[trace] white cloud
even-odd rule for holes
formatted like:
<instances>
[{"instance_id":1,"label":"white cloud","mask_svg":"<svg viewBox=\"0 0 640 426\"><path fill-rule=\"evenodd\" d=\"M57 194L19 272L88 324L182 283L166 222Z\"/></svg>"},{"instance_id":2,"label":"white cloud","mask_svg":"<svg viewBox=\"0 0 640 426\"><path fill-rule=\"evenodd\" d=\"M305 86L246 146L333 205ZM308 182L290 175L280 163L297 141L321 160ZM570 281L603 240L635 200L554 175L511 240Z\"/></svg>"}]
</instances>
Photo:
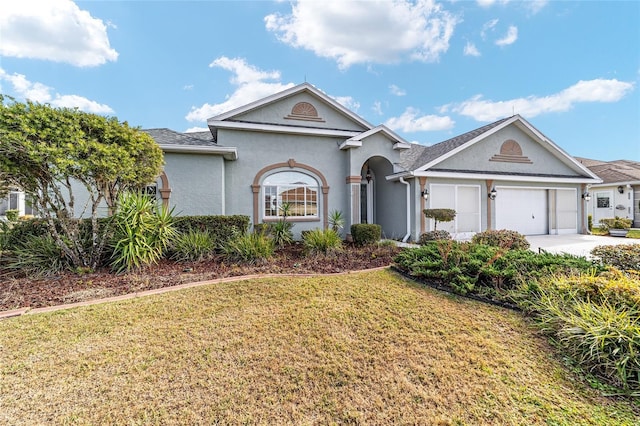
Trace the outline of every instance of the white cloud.
<instances>
[{"instance_id":1,"label":"white cloud","mask_svg":"<svg viewBox=\"0 0 640 426\"><path fill-rule=\"evenodd\" d=\"M279 82L269 82L263 80L279 80L280 76L280 72L274 71L268 72L262 71L253 66L248 64L244 59L238 58L233 58L221 57L214 60L209 66L213 68L221 68L232 72L231 83L237 86L232 94L227 96L225 101L217 104L212 104L206 103L199 107L192 107L190 112L184 117L191 122L204 122L209 118L231 110L284 90L293 86L293 84L283 84Z\"/></svg>"},{"instance_id":2,"label":"white cloud","mask_svg":"<svg viewBox=\"0 0 640 426\"><path fill-rule=\"evenodd\" d=\"M490 7L497 1L493 0L477 0L477 4L481 7L486 8Z\"/></svg>"},{"instance_id":3,"label":"white cloud","mask_svg":"<svg viewBox=\"0 0 640 426\"><path fill-rule=\"evenodd\" d=\"M0 81L5 81L11 84L13 91L17 97L28 99L34 102L43 103L47 103L55 107L77 108L83 111L98 114L110 114L114 112L112 108L107 105L99 103L78 95L62 95L57 93L53 93L54 89L38 82L30 82L24 75L15 73L9 74L0 67Z\"/></svg>"},{"instance_id":4,"label":"white cloud","mask_svg":"<svg viewBox=\"0 0 640 426\"><path fill-rule=\"evenodd\" d=\"M331 97L337 102L339 103L351 111L356 112L358 111L360 107L360 103L356 101L353 97L349 96L336 96L336 97L329 95Z\"/></svg>"},{"instance_id":5,"label":"white cloud","mask_svg":"<svg viewBox=\"0 0 640 426\"><path fill-rule=\"evenodd\" d=\"M431 0L355 1L335 1L330 0L321 2L309 1L300 1L293 4L291 15L272 14L265 17L265 23L267 30L274 32L279 40L294 47L307 49L322 57L336 60L340 69L346 69L355 64L387 63L397 63L403 60L412 60L426 62L435 62L448 50L450 38L459 19Z\"/></svg>"},{"instance_id":6,"label":"white cloud","mask_svg":"<svg viewBox=\"0 0 640 426\"><path fill-rule=\"evenodd\" d=\"M534 14L536 14L548 4L548 0L528 0L530 1L523 2L523 5Z\"/></svg>"},{"instance_id":7,"label":"white cloud","mask_svg":"<svg viewBox=\"0 0 640 426\"><path fill-rule=\"evenodd\" d=\"M211 130L207 127L203 127L195 126L196 127L187 128L189 129L185 130L185 133L189 133L200 132L210 131Z\"/></svg>"},{"instance_id":8,"label":"white cloud","mask_svg":"<svg viewBox=\"0 0 640 426\"><path fill-rule=\"evenodd\" d=\"M118 53L110 45L106 29L107 25L101 20L93 17L86 11L81 9L71 0L23 1L0 1L0 28L2 28L2 41L0 45L0 55L12 57L40 59L68 63L80 67L101 65L109 61L117 61Z\"/></svg>"},{"instance_id":9,"label":"white cloud","mask_svg":"<svg viewBox=\"0 0 640 426\"><path fill-rule=\"evenodd\" d=\"M495 44L499 46L505 46L513 44L517 40L518 36L518 30L516 26L510 26L506 35L502 38L496 41Z\"/></svg>"},{"instance_id":10,"label":"white cloud","mask_svg":"<svg viewBox=\"0 0 640 426\"><path fill-rule=\"evenodd\" d=\"M396 96L404 96L406 95L406 91L405 90L400 88L394 84L393 84L389 86L389 87L391 94L395 95Z\"/></svg>"},{"instance_id":11,"label":"white cloud","mask_svg":"<svg viewBox=\"0 0 640 426\"><path fill-rule=\"evenodd\" d=\"M567 111L579 103L598 102L617 102L634 89L634 83L619 81L615 79L608 80L602 79L597 79L586 81L581 81L558 93L543 97L530 96L525 98L519 98L503 101L496 101L484 100L480 94L460 103L446 105L440 108L440 112L453 111L465 116L471 117L478 121L492 121L513 115L514 112L527 118L531 118L542 114Z\"/></svg>"},{"instance_id":12,"label":"white cloud","mask_svg":"<svg viewBox=\"0 0 640 426\"><path fill-rule=\"evenodd\" d=\"M489 21L488 21L484 24L483 25L481 32L481 36L483 40L487 38L487 33L490 31L494 31L497 24L498 24L499 20L500 19L493 19Z\"/></svg>"},{"instance_id":13,"label":"white cloud","mask_svg":"<svg viewBox=\"0 0 640 426\"><path fill-rule=\"evenodd\" d=\"M447 130L453 128L455 123L451 118L446 116L426 115L419 115L420 111L414 108L408 107L401 116L391 118L385 122L386 126L393 130L400 130L406 132L429 131Z\"/></svg>"},{"instance_id":14,"label":"white cloud","mask_svg":"<svg viewBox=\"0 0 640 426\"><path fill-rule=\"evenodd\" d=\"M477 48L474 43L468 41L464 48L464 55L467 56L472 56L477 57L482 56L480 52Z\"/></svg>"}]
</instances>

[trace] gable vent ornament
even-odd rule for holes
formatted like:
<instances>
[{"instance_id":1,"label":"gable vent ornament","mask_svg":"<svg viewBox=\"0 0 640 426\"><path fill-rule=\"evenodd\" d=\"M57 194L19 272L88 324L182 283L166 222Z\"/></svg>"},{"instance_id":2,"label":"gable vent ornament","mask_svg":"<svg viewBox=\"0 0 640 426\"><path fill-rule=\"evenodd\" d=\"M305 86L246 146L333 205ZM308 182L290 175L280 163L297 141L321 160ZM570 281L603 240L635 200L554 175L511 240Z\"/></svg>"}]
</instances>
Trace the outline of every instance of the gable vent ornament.
<instances>
[{"instance_id":1,"label":"gable vent ornament","mask_svg":"<svg viewBox=\"0 0 640 426\"><path fill-rule=\"evenodd\" d=\"M515 140L509 139L504 142L501 146L500 153L492 156L488 161L502 162L519 163L534 164L528 157L524 156L521 147Z\"/></svg>"},{"instance_id":2,"label":"gable vent ornament","mask_svg":"<svg viewBox=\"0 0 640 426\"><path fill-rule=\"evenodd\" d=\"M292 109L290 114L284 117L286 119L322 122L326 121L319 116L317 110L311 103L305 102L299 102L294 105Z\"/></svg>"}]
</instances>

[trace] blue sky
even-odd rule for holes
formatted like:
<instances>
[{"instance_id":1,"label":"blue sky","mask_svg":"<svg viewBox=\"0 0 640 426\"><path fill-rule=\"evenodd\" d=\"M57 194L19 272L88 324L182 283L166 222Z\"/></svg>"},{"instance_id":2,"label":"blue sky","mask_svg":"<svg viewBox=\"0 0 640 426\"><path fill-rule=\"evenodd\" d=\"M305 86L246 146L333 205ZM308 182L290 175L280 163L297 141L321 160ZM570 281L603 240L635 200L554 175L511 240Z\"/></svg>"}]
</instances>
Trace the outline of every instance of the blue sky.
<instances>
[{"instance_id":1,"label":"blue sky","mask_svg":"<svg viewBox=\"0 0 640 426\"><path fill-rule=\"evenodd\" d=\"M0 92L22 100L27 99L114 116L142 128L166 127L179 131L205 129L207 118L303 82L309 82L374 125L385 124L408 141L430 145L515 113L521 115L571 155L605 160L628 159L640 162L640 1L518 1L496 0L466 1L273 1L116 1L24 0L0 3Z\"/></svg>"}]
</instances>

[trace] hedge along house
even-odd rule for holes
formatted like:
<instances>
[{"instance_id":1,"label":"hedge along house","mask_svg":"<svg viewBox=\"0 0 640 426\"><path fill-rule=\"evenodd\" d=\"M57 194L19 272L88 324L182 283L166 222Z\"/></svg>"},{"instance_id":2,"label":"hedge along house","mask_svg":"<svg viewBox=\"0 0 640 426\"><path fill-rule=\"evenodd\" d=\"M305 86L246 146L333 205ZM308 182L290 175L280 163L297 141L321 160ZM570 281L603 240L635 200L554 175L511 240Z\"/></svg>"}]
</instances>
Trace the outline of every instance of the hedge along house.
<instances>
[{"instance_id":1,"label":"hedge along house","mask_svg":"<svg viewBox=\"0 0 640 426\"><path fill-rule=\"evenodd\" d=\"M458 212L455 221L439 226L461 239L486 229L512 229L527 234L568 233L587 232L583 195L587 185L601 182L598 178L519 116L510 117L429 147L408 143L384 125L373 126L307 82L209 119L209 132L179 133L166 129L147 130L165 152L165 169L157 183L158 195L179 214L247 214L255 225L281 220L285 203L290 207L290 220L298 237L302 230L327 227L331 211L341 211L346 220L346 233L353 223L375 223L381 225L384 237L405 240L417 240L420 234L433 228L421 212L425 208L453 208Z\"/></svg>"}]
</instances>

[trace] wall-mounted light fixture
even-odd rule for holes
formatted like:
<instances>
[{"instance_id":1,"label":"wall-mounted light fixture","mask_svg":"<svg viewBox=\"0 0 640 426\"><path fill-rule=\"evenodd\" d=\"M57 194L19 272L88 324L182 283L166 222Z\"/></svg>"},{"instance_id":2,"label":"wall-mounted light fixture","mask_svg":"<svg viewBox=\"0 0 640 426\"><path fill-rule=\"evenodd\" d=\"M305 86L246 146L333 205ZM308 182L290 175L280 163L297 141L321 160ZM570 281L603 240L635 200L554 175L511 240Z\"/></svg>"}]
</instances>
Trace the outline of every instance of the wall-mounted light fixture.
<instances>
[{"instance_id":1,"label":"wall-mounted light fixture","mask_svg":"<svg viewBox=\"0 0 640 426\"><path fill-rule=\"evenodd\" d=\"M370 183L373 178L373 177L370 167L369 169L368 160L366 165L367 167L367 169L365 177L368 183Z\"/></svg>"},{"instance_id":2,"label":"wall-mounted light fixture","mask_svg":"<svg viewBox=\"0 0 640 426\"><path fill-rule=\"evenodd\" d=\"M582 199L583 197L584 201L589 202L591 200L591 196L589 192L584 192L582 195Z\"/></svg>"},{"instance_id":3,"label":"wall-mounted light fixture","mask_svg":"<svg viewBox=\"0 0 640 426\"><path fill-rule=\"evenodd\" d=\"M617 187L618 192L621 194L625 193L624 192L624 187L621 185Z\"/></svg>"},{"instance_id":4,"label":"wall-mounted light fixture","mask_svg":"<svg viewBox=\"0 0 640 426\"><path fill-rule=\"evenodd\" d=\"M497 195L497 192L495 188L492 188L490 192L488 194L488 198L492 200L496 200L495 199Z\"/></svg>"},{"instance_id":5,"label":"wall-mounted light fixture","mask_svg":"<svg viewBox=\"0 0 640 426\"><path fill-rule=\"evenodd\" d=\"M421 193L422 199L423 197L425 201L428 200L429 194L428 189L425 188Z\"/></svg>"}]
</instances>

